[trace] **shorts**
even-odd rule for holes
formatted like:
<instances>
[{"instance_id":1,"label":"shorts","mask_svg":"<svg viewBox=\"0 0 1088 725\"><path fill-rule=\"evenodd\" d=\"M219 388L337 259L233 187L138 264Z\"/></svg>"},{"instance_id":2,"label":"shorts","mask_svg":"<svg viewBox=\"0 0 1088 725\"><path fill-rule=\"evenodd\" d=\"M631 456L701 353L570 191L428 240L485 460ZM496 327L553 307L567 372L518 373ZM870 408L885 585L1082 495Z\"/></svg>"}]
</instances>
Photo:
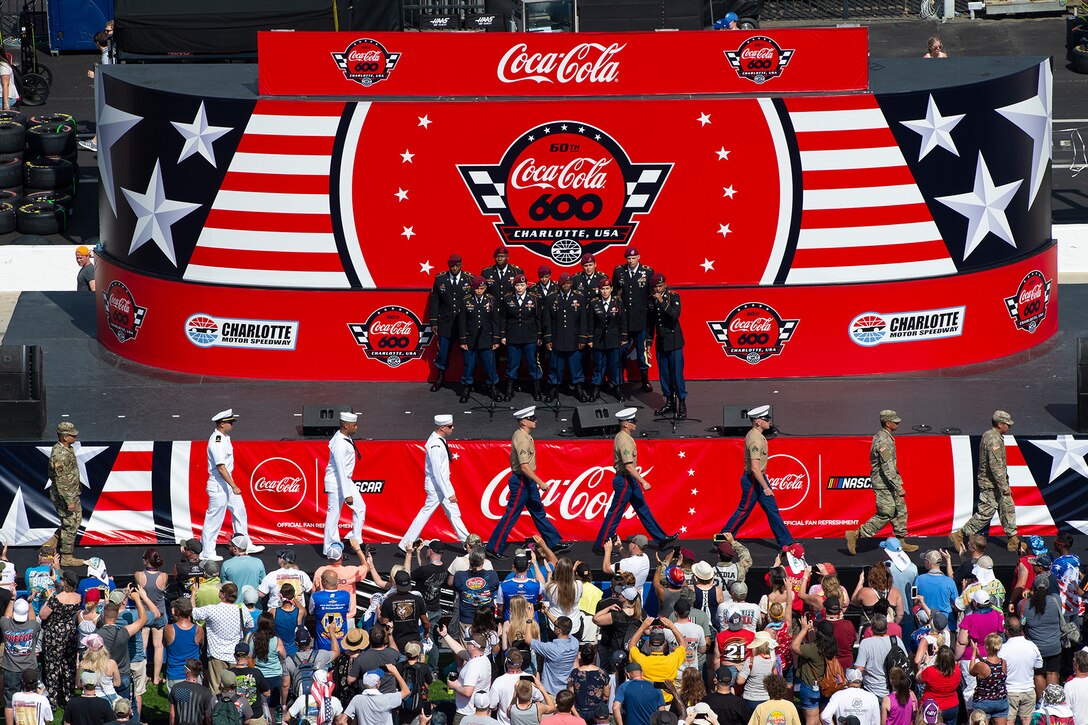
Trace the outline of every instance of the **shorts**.
<instances>
[{"instance_id":1,"label":"shorts","mask_svg":"<svg viewBox=\"0 0 1088 725\"><path fill-rule=\"evenodd\" d=\"M799 690L799 698L801 710L820 710L820 691L818 687L813 687L801 682Z\"/></svg>"},{"instance_id":2,"label":"shorts","mask_svg":"<svg viewBox=\"0 0 1088 725\"><path fill-rule=\"evenodd\" d=\"M1035 692L1034 690L1026 692L1008 692L1009 712L1008 711L1009 719L1018 722L1030 722L1033 713L1035 708Z\"/></svg>"},{"instance_id":3,"label":"shorts","mask_svg":"<svg viewBox=\"0 0 1088 725\"><path fill-rule=\"evenodd\" d=\"M972 704L974 709L980 710L992 717L1006 717L1009 710L1009 701L1008 698L999 700L982 700L974 699Z\"/></svg>"},{"instance_id":4,"label":"shorts","mask_svg":"<svg viewBox=\"0 0 1088 725\"><path fill-rule=\"evenodd\" d=\"M4 670L4 692L5 708L12 708L12 698L15 693L20 691L22 686L21 680L22 676L22 672L12 672Z\"/></svg>"},{"instance_id":5,"label":"shorts","mask_svg":"<svg viewBox=\"0 0 1088 725\"><path fill-rule=\"evenodd\" d=\"M132 683L135 696L140 697L147 691L147 661L146 660L134 661L130 661L130 667Z\"/></svg>"},{"instance_id":6,"label":"shorts","mask_svg":"<svg viewBox=\"0 0 1088 725\"><path fill-rule=\"evenodd\" d=\"M1043 667L1034 669L1034 674L1037 676L1044 676L1048 673L1058 673L1060 666L1060 653L1055 655L1042 657L1043 663Z\"/></svg>"},{"instance_id":7,"label":"shorts","mask_svg":"<svg viewBox=\"0 0 1088 725\"><path fill-rule=\"evenodd\" d=\"M145 628L156 629L163 629L168 622L168 614L161 614L160 616L148 622L145 626Z\"/></svg>"}]
</instances>

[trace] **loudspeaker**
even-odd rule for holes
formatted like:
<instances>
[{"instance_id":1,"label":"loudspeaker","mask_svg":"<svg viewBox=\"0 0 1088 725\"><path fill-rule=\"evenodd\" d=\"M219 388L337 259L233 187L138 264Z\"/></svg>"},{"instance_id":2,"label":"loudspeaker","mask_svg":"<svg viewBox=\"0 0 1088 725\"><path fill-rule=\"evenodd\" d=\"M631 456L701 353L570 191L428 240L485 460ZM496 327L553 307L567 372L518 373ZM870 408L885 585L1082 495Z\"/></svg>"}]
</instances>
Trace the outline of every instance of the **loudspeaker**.
<instances>
[{"instance_id":1,"label":"loudspeaker","mask_svg":"<svg viewBox=\"0 0 1088 725\"><path fill-rule=\"evenodd\" d=\"M40 346L10 345L0 345L0 439L40 439L46 423L46 401L44 379L44 357Z\"/></svg>"},{"instance_id":2,"label":"loudspeaker","mask_svg":"<svg viewBox=\"0 0 1088 725\"><path fill-rule=\"evenodd\" d=\"M600 435L618 432L619 423L615 416L617 412L629 406L625 404L592 404L576 406L573 419L575 434L580 436L589 435Z\"/></svg>"},{"instance_id":3,"label":"loudspeaker","mask_svg":"<svg viewBox=\"0 0 1088 725\"><path fill-rule=\"evenodd\" d=\"M351 412L351 405L306 405L303 409L303 419L302 432L304 436L332 436L340 427L339 415L343 412Z\"/></svg>"},{"instance_id":4,"label":"loudspeaker","mask_svg":"<svg viewBox=\"0 0 1088 725\"><path fill-rule=\"evenodd\" d=\"M723 405L723 419L722 436L744 436L752 426L752 422L748 416L748 411L755 406L747 405L743 406L731 405ZM773 405L771 412L773 416Z\"/></svg>"}]
</instances>

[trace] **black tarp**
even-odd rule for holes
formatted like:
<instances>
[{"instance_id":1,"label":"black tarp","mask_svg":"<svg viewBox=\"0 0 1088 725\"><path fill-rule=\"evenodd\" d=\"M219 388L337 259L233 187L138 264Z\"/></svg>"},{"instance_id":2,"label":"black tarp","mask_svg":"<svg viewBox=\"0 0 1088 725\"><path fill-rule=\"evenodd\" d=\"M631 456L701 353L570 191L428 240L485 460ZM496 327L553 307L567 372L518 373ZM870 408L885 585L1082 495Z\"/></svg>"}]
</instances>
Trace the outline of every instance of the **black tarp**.
<instances>
[{"instance_id":1,"label":"black tarp","mask_svg":"<svg viewBox=\"0 0 1088 725\"><path fill-rule=\"evenodd\" d=\"M394 0L353 0L348 29L360 31L399 31L403 30L401 3Z\"/></svg>"},{"instance_id":2,"label":"black tarp","mask_svg":"<svg viewBox=\"0 0 1088 725\"><path fill-rule=\"evenodd\" d=\"M115 41L119 52L144 56L233 55L256 55L258 31L278 29L309 30L334 30L333 0L187 0L115 0Z\"/></svg>"}]
</instances>

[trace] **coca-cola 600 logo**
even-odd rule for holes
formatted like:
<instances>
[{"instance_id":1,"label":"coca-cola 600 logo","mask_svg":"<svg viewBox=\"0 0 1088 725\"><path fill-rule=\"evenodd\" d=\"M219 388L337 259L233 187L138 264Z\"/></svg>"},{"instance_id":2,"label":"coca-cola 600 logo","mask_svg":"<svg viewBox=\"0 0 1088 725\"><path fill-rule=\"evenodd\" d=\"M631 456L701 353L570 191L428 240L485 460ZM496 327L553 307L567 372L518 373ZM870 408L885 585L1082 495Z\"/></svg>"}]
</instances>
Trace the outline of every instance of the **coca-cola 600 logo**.
<instances>
[{"instance_id":1,"label":"coca-cola 600 logo","mask_svg":"<svg viewBox=\"0 0 1088 725\"><path fill-rule=\"evenodd\" d=\"M114 280L109 285L103 294L105 316L107 325L121 343L135 338L143 322L147 309L136 304L131 292L124 283Z\"/></svg>"},{"instance_id":2,"label":"coca-cola 600 logo","mask_svg":"<svg viewBox=\"0 0 1088 725\"><path fill-rule=\"evenodd\" d=\"M273 457L264 460L254 467L250 479L250 486L253 499L264 509L273 513L283 513L293 510L304 500L306 493L306 479L301 467L295 462L287 458Z\"/></svg>"},{"instance_id":3,"label":"coca-cola 600 logo","mask_svg":"<svg viewBox=\"0 0 1088 725\"><path fill-rule=\"evenodd\" d=\"M1035 270L1028 273L1021 282L1015 295L1003 299L1007 309L1017 329L1033 333L1045 318L1049 304L1052 281L1048 281L1040 271Z\"/></svg>"},{"instance_id":4,"label":"coca-cola 600 logo","mask_svg":"<svg viewBox=\"0 0 1088 725\"><path fill-rule=\"evenodd\" d=\"M771 38L764 36L752 36L743 41L737 50L724 52L729 63L736 71L739 77L750 80L761 85L768 80L780 76L793 56L794 49L783 49Z\"/></svg>"},{"instance_id":5,"label":"coca-cola 600 logo","mask_svg":"<svg viewBox=\"0 0 1088 725\"><path fill-rule=\"evenodd\" d=\"M771 356L780 354L785 344L792 336L798 324L799 319L783 319L775 309L763 303L752 302L743 304L733 309L724 321L711 321L707 323L712 333L727 355L737 357L751 364L756 364Z\"/></svg>"},{"instance_id":6,"label":"coca-cola 600 logo","mask_svg":"<svg viewBox=\"0 0 1088 725\"><path fill-rule=\"evenodd\" d=\"M523 81L532 81L536 83L586 83L605 84L617 81L620 65L617 56L626 46L613 43L607 46L599 43L581 43L564 52L531 52L527 43L522 42L514 45L504 54L497 68L498 79L504 83L515 83Z\"/></svg>"},{"instance_id":7,"label":"coca-cola 600 logo","mask_svg":"<svg viewBox=\"0 0 1088 725\"><path fill-rule=\"evenodd\" d=\"M431 341L433 334L431 328L424 326L414 312L400 306L391 305L376 309L365 323L348 323L348 327L367 358L381 362L394 369L406 362L422 357L424 350Z\"/></svg>"},{"instance_id":8,"label":"coca-cola 600 logo","mask_svg":"<svg viewBox=\"0 0 1088 725\"><path fill-rule=\"evenodd\" d=\"M331 53L336 64L344 74L346 79L356 82L366 87L388 78L390 73L395 67L401 55L399 52L390 52L378 41L367 38L362 38L352 42L343 53Z\"/></svg>"},{"instance_id":9,"label":"coca-cola 600 logo","mask_svg":"<svg viewBox=\"0 0 1088 725\"><path fill-rule=\"evenodd\" d=\"M801 460L793 456L785 454L769 455L766 476L769 484L775 495L776 502L780 511L788 511L800 505L807 496L811 483L811 479L807 468Z\"/></svg>"},{"instance_id":10,"label":"coca-cola 600 logo","mask_svg":"<svg viewBox=\"0 0 1088 725\"><path fill-rule=\"evenodd\" d=\"M649 213L673 165L669 163L634 164L617 141L598 128L578 121L555 121L530 129L510 145L497 165L461 165L457 166L483 215L497 215L496 229L506 246L522 246L563 266L574 266L585 253L594 253L614 245L628 245L637 225L632 215Z\"/></svg>"}]
</instances>

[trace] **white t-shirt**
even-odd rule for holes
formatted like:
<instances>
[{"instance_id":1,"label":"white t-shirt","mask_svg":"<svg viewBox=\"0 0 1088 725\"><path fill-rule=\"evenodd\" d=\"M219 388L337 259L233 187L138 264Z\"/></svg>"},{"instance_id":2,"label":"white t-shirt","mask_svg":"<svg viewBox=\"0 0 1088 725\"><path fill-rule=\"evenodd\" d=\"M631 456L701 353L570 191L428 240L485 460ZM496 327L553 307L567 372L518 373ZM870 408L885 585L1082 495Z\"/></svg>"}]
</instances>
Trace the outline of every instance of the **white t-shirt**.
<instances>
[{"instance_id":1,"label":"white t-shirt","mask_svg":"<svg viewBox=\"0 0 1088 725\"><path fill-rule=\"evenodd\" d=\"M491 665L489 660L485 655L470 658L462 667L459 673L458 680L463 687L474 687L473 694L478 691L489 692L491 685ZM471 696L465 696L459 692L455 692L456 711L464 715L472 715L476 712L471 701Z\"/></svg>"},{"instance_id":2,"label":"white t-shirt","mask_svg":"<svg viewBox=\"0 0 1088 725\"><path fill-rule=\"evenodd\" d=\"M1075 677L1067 682L1064 687L1068 703L1074 714L1074 721L1077 723L1088 723L1088 677Z\"/></svg>"},{"instance_id":3,"label":"white t-shirt","mask_svg":"<svg viewBox=\"0 0 1088 725\"><path fill-rule=\"evenodd\" d=\"M1038 647L1032 642L1021 636L1011 638L1003 644L998 654L1006 661L1007 668L1006 679L1006 687L1009 692L1018 693L1034 692L1034 670L1043 666L1042 658Z\"/></svg>"},{"instance_id":4,"label":"white t-shirt","mask_svg":"<svg viewBox=\"0 0 1088 725\"><path fill-rule=\"evenodd\" d=\"M560 607L558 603L557 588L556 584L549 584L545 592L546 597L550 603L551 612L558 618L560 616L566 616L572 619L575 624L575 630L577 630L577 622L580 618L579 602L582 596L583 582L579 580L574 581L575 594L571 610L565 610Z\"/></svg>"},{"instance_id":5,"label":"white t-shirt","mask_svg":"<svg viewBox=\"0 0 1088 725\"><path fill-rule=\"evenodd\" d=\"M718 606L717 616L720 628L723 629L727 628L728 619L732 614L736 613L740 614L743 627L753 632L757 631L758 625L761 619L761 611L759 605L749 602L733 602L723 603Z\"/></svg>"},{"instance_id":6,"label":"white t-shirt","mask_svg":"<svg viewBox=\"0 0 1088 725\"><path fill-rule=\"evenodd\" d=\"M623 558L618 562L618 570L632 573L635 580L634 586L640 593L644 591L644 586L647 580L650 570L650 564L648 556L645 553L637 556L631 556Z\"/></svg>"},{"instance_id":7,"label":"white t-shirt","mask_svg":"<svg viewBox=\"0 0 1088 725\"><path fill-rule=\"evenodd\" d=\"M346 712L349 719L353 719L357 725L392 725L392 711L401 705L402 699L399 692L386 694L382 693L375 689L368 689L351 699Z\"/></svg>"},{"instance_id":8,"label":"white t-shirt","mask_svg":"<svg viewBox=\"0 0 1088 725\"><path fill-rule=\"evenodd\" d=\"M8 98L9 104L14 104L20 99L12 68L5 62L0 63L0 76L8 76Z\"/></svg>"},{"instance_id":9,"label":"white t-shirt","mask_svg":"<svg viewBox=\"0 0 1088 725\"><path fill-rule=\"evenodd\" d=\"M515 687L524 673L506 673L495 679L490 688L490 706L499 722L503 725L511 725L508 712L509 706L513 700ZM531 697L531 702L544 702L543 696L534 684Z\"/></svg>"},{"instance_id":10,"label":"white t-shirt","mask_svg":"<svg viewBox=\"0 0 1088 725\"><path fill-rule=\"evenodd\" d=\"M469 569L468 560L468 555L462 555L454 559L448 568L448 573L451 577L456 575L459 571L466 571ZM485 559L483 565L483 570L493 570L493 566L490 560Z\"/></svg>"},{"instance_id":11,"label":"white t-shirt","mask_svg":"<svg viewBox=\"0 0 1088 725\"><path fill-rule=\"evenodd\" d=\"M49 699L45 696L36 692L17 692L12 695L12 705L14 712L14 725L46 725L52 722L54 715Z\"/></svg>"},{"instance_id":12,"label":"white t-shirt","mask_svg":"<svg viewBox=\"0 0 1088 725\"><path fill-rule=\"evenodd\" d=\"M824 725L832 725L836 720L841 723L844 718L851 716L857 717L862 725L880 725L880 703L876 695L860 688L854 687L848 687L834 693L829 700L828 704L821 713L821 719Z\"/></svg>"},{"instance_id":13,"label":"white t-shirt","mask_svg":"<svg viewBox=\"0 0 1088 725\"><path fill-rule=\"evenodd\" d=\"M295 587L296 596L302 594L303 608L306 608L305 594L313 590L312 580L306 572L296 568L280 568L267 574L259 586L258 591L260 595L269 595L268 604L268 609L276 609L281 605L280 589L283 584L290 583Z\"/></svg>"},{"instance_id":14,"label":"white t-shirt","mask_svg":"<svg viewBox=\"0 0 1088 725\"><path fill-rule=\"evenodd\" d=\"M683 636L687 653L685 661L681 665L678 671L677 680L681 674L686 669L699 667L699 656L698 649L701 644L705 644L706 637L702 627L691 621L675 625Z\"/></svg>"}]
</instances>

